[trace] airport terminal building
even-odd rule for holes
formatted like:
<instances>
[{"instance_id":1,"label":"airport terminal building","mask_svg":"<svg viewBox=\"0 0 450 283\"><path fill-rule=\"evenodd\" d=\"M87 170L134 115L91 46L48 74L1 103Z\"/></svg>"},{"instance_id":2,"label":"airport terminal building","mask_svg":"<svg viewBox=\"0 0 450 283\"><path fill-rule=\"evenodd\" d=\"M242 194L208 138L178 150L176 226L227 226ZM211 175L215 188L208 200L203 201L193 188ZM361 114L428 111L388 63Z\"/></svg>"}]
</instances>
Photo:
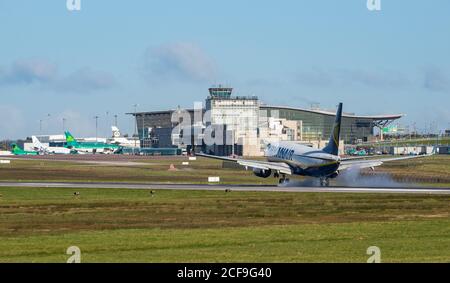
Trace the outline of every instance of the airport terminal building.
<instances>
[{"instance_id":1,"label":"airport terminal building","mask_svg":"<svg viewBox=\"0 0 450 283\"><path fill-rule=\"evenodd\" d=\"M192 109L183 110L179 109L159 111L127 113L135 117L139 137L143 147L187 147L181 141L186 133L180 124L189 120L193 130L191 130L192 140L199 140L203 139L203 133L208 126L218 124L225 125L221 129L234 146L207 146L198 143L195 149L219 155L232 155L255 156L262 155L263 151L264 141L285 140L308 144L312 146L321 147L327 142L334 122L335 112L318 109L308 109L286 106L275 106L262 104L256 96L233 96L231 87L218 86L209 88L209 94L205 101L205 107L197 106ZM376 139L375 128L382 128L403 116L402 114L390 115L377 115L367 116L344 112L341 127L341 140L346 144L352 144ZM197 118L206 116L205 120Z\"/></svg>"},{"instance_id":2,"label":"airport terminal building","mask_svg":"<svg viewBox=\"0 0 450 283\"><path fill-rule=\"evenodd\" d=\"M278 118L290 121L301 121L302 128L298 130L302 132L302 141L327 140L330 135L333 125L336 113L334 112L317 109L306 109L293 107L279 106L273 106L263 105L259 108L263 111L266 111L269 117L275 113ZM375 128L383 128L393 121L402 117L402 114L392 115L386 115L364 116L344 112L342 117L341 134L341 139L347 144L352 144L361 141L365 142L374 139L374 132Z\"/></svg>"}]
</instances>

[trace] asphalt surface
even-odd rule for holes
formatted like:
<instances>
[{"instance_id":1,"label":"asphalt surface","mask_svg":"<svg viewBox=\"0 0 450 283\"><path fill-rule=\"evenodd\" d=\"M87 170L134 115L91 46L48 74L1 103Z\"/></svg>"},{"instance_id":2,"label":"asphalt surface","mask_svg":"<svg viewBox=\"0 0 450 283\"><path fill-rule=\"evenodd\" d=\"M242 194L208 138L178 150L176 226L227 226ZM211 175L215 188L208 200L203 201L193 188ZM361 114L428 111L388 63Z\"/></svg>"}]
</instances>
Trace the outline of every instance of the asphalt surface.
<instances>
[{"instance_id":1,"label":"asphalt surface","mask_svg":"<svg viewBox=\"0 0 450 283\"><path fill-rule=\"evenodd\" d=\"M385 193L420 194L427 194L450 195L450 188L404 187L387 188L365 187L306 187L258 185L224 185L218 184L214 185L198 184L154 184L150 183L146 184L124 183L91 183L69 182L0 182L0 187L22 187L69 188L106 188L129 189L162 190L194 190L217 191L223 191L227 190L234 191L244 191L279 192L293 192L297 193L308 192L358 193Z\"/></svg>"}]
</instances>

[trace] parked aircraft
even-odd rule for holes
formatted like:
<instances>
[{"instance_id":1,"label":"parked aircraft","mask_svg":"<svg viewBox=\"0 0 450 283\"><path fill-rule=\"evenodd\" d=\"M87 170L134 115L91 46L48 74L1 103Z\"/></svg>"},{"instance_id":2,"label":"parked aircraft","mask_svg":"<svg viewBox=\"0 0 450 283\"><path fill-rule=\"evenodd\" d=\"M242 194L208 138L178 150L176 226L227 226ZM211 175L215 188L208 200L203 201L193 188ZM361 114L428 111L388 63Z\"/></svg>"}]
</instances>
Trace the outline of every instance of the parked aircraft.
<instances>
[{"instance_id":1,"label":"parked aircraft","mask_svg":"<svg viewBox=\"0 0 450 283\"><path fill-rule=\"evenodd\" d=\"M36 151L27 151L22 149L16 144L12 144L12 153L15 155L37 155L40 154Z\"/></svg>"},{"instance_id":2,"label":"parked aircraft","mask_svg":"<svg viewBox=\"0 0 450 283\"><path fill-rule=\"evenodd\" d=\"M111 144L100 142L79 142L70 134L71 133L67 131L65 132L66 140L66 147L69 149L75 150L79 153L102 153L109 154L114 153L120 149L121 147L115 144Z\"/></svg>"},{"instance_id":3,"label":"parked aircraft","mask_svg":"<svg viewBox=\"0 0 450 283\"><path fill-rule=\"evenodd\" d=\"M62 147L53 147L47 146L42 144L36 136L32 136L32 140L34 149L39 152L41 152L44 154L76 154L77 152L76 150L72 150L68 148Z\"/></svg>"},{"instance_id":4,"label":"parked aircraft","mask_svg":"<svg viewBox=\"0 0 450 283\"><path fill-rule=\"evenodd\" d=\"M140 147L140 142L137 138L133 139L130 139L126 137L122 137L122 136L118 127L114 126L111 127L112 133L112 137L110 140L111 144L113 144L117 145L121 147L126 147L133 148Z\"/></svg>"}]
</instances>

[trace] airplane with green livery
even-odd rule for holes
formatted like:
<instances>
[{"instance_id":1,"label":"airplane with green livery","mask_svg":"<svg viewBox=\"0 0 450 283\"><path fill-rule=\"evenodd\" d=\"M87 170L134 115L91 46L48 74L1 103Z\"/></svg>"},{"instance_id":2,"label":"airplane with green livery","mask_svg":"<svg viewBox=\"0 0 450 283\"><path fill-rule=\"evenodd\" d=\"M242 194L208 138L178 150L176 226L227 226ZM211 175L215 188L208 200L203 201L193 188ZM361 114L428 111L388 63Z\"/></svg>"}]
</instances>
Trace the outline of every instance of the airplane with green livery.
<instances>
[{"instance_id":1,"label":"airplane with green livery","mask_svg":"<svg viewBox=\"0 0 450 283\"><path fill-rule=\"evenodd\" d=\"M27 151L22 149L16 144L12 144L12 153L15 155L37 155L40 154L36 151Z\"/></svg>"},{"instance_id":2,"label":"airplane with green livery","mask_svg":"<svg viewBox=\"0 0 450 283\"><path fill-rule=\"evenodd\" d=\"M66 148L72 149L77 151L77 152L82 154L85 153L98 153L111 154L116 152L120 150L122 148L121 147L115 144L111 144L100 142L78 142L69 131L65 131L66 141Z\"/></svg>"}]
</instances>

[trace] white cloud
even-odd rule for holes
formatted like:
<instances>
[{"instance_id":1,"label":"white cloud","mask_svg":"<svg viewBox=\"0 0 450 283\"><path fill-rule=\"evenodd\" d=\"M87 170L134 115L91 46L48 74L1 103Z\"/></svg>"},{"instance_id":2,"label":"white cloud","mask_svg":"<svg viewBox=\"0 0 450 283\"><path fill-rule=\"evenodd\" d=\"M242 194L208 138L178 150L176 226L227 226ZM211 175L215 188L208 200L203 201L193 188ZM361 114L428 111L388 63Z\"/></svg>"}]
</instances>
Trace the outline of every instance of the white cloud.
<instances>
[{"instance_id":1,"label":"white cloud","mask_svg":"<svg viewBox=\"0 0 450 283\"><path fill-rule=\"evenodd\" d=\"M39 59L21 59L23 60L18 60L12 63L8 69L3 68L3 71L0 71L0 83L7 84L30 84L36 82L47 82L52 80L56 78L57 74L57 68L56 64L50 62L45 60Z\"/></svg>"},{"instance_id":2,"label":"white cloud","mask_svg":"<svg viewBox=\"0 0 450 283\"><path fill-rule=\"evenodd\" d=\"M116 81L114 77L110 74L106 72L92 70L91 68L83 68L59 80L52 85L50 85L50 88L53 88L59 91L73 92L82 93L88 93L92 91L109 89L116 85Z\"/></svg>"},{"instance_id":3,"label":"white cloud","mask_svg":"<svg viewBox=\"0 0 450 283\"><path fill-rule=\"evenodd\" d=\"M39 59L23 59L13 62L9 68L0 67L0 86L24 85L36 85L48 90L55 91L59 93L71 92L84 93L89 93L95 91L107 89L111 88L117 84L114 76L106 72L102 71L94 70L88 67L84 67L65 76L59 75L57 65L48 61Z\"/></svg>"},{"instance_id":4,"label":"white cloud","mask_svg":"<svg viewBox=\"0 0 450 283\"><path fill-rule=\"evenodd\" d=\"M199 81L201 82L214 80L216 73L216 66L213 60L199 47L192 43L175 43L163 45L155 48L148 48L144 56L144 66L143 66L145 77L151 81L158 79L172 80L172 79L192 81Z\"/></svg>"}]
</instances>

